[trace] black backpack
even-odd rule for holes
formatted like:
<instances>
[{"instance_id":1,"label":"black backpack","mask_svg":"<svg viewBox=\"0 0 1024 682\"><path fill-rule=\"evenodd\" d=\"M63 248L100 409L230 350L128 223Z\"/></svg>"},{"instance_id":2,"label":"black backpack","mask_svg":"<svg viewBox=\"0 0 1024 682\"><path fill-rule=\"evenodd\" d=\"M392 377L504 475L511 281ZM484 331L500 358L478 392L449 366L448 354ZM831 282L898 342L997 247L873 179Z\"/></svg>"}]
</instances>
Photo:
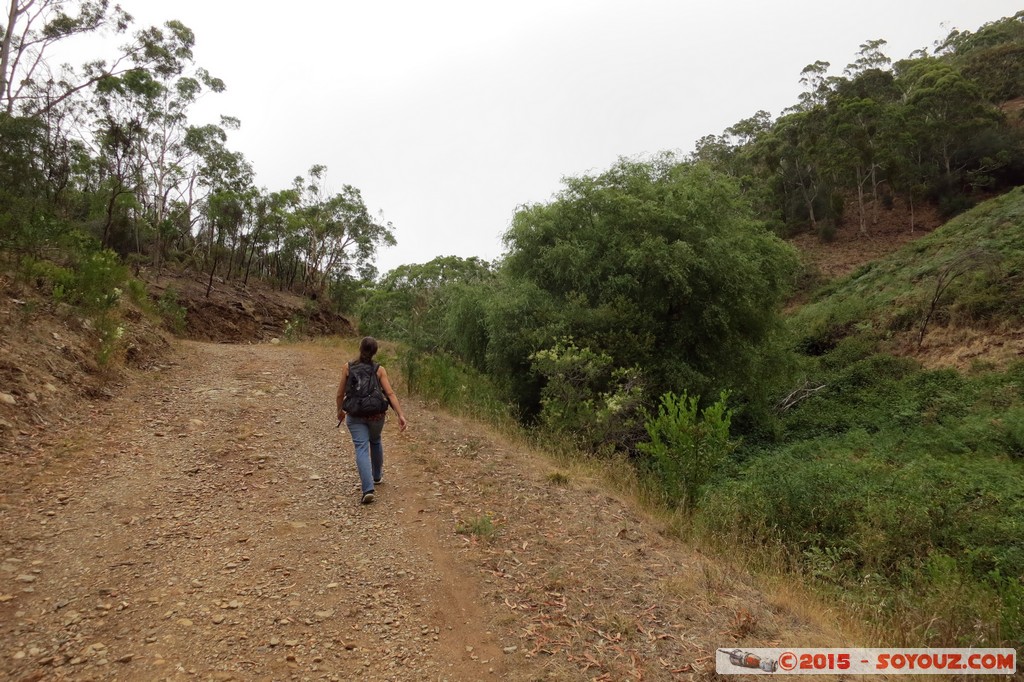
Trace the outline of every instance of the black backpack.
<instances>
[{"instance_id":1,"label":"black backpack","mask_svg":"<svg viewBox=\"0 0 1024 682\"><path fill-rule=\"evenodd\" d=\"M356 417L363 417L381 414L386 412L390 405L382 390L377 374L379 366L377 363L350 362L343 406L344 411Z\"/></svg>"}]
</instances>

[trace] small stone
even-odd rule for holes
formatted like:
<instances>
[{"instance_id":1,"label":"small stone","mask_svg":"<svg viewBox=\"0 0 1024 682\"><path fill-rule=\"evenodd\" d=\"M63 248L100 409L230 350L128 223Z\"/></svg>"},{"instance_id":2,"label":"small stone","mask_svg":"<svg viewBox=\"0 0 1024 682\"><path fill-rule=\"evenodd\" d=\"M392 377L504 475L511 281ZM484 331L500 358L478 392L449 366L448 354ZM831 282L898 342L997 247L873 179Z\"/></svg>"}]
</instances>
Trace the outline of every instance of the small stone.
<instances>
[{"instance_id":1,"label":"small stone","mask_svg":"<svg viewBox=\"0 0 1024 682\"><path fill-rule=\"evenodd\" d=\"M518 647L516 646L509 646L503 648L503 652L507 654L511 654L516 652Z\"/></svg>"},{"instance_id":2,"label":"small stone","mask_svg":"<svg viewBox=\"0 0 1024 682\"><path fill-rule=\"evenodd\" d=\"M190 619L186 618L182 618L177 620L177 623L182 626L186 627L190 627L194 624L193 623Z\"/></svg>"},{"instance_id":3,"label":"small stone","mask_svg":"<svg viewBox=\"0 0 1024 682\"><path fill-rule=\"evenodd\" d=\"M0 393L0 403L11 405L16 405L17 401L14 395L6 393Z\"/></svg>"},{"instance_id":4,"label":"small stone","mask_svg":"<svg viewBox=\"0 0 1024 682\"><path fill-rule=\"evenodd\" d=\"M126 654L116 659L116 662L121 663L128 663L132 661L134 657L134 654Z\"/></svg>"},{"instance_id":5,"label":"small stone","mask_svg":"<svg viewBox=\"0 0 1024 682\"><path fill-rule=\"evenodd\" d=\"M276 345L280 344L280 339L275 337L270 340L270 342L272 345Z\"/></svg>"},{"instance_id":6,"label":"small stone","mask_svg":"<svg viewBox=\"0 0 1024 682\"><path fill-rule=\"evenodd\" d=\"M240 608L242 604L236 600L232 600L232 601L228 603L227 608L232 609L236 609Z\"/></svg>"},{"instance_id":7,"label":"small stone","mask_svg":"<svg viewBox=\"0 0 1024 682\"><path fill-rule=\"evenodd\" d=\"M12 658L15 660L20 660L25 658L26 656L26 652L24 651L19 651L14 654L13 654Z\"/></svg>"},{"instance_id":8,"label":"small stone","mask_svg":"<svg viewBox=\"0 0 1024 682\"><path fill-rule=\"evenodd\" d=\"M298 645L299 641L294 639L290 639L292 640L285 640L284 643L286 647L294 647Z\"/></svg>"},{"instance_id":9,"label":"small stone","mask_svg":"<svg viewBox=\"0 0 1024 682\"><path fill-rule=\"evenodd\" d=\"M329 610L317 611L314 615L318 618L325 619L330 618L334 615L335 611L332 609L327 609Z\"/></svg>"},{"instance_id":10,"label":"small stone","mask_svg":"<svg viewBox=\"0 0 1024 682\"><path fill-rule=\"evenodd\" d=\"M219 614L214 616L213 615L212 622L215 624L221 624L225 621L225 617L223 615Z\"/></svg>"},{"instance_id":11,"label":"small stone","mask_svg":"<svg viewBox=\"0 0 1024 682\"><path fill-rule=\"evenodd\" d=\"M22 574L17 577L16 580L23 583L33 583L37 579L35 575L27 574Z\"/></svg>"},{"instance_id":12,"label":"small stone","mask_svg":"<svg viewBox=\"0 0 1024 682\"><path fill-rule=\"evenodd\" d=\"M280 639L276 637L273 637L269 642L269 646L274 647L278 646L280 643Z\"/></svg>"}]
</instances>

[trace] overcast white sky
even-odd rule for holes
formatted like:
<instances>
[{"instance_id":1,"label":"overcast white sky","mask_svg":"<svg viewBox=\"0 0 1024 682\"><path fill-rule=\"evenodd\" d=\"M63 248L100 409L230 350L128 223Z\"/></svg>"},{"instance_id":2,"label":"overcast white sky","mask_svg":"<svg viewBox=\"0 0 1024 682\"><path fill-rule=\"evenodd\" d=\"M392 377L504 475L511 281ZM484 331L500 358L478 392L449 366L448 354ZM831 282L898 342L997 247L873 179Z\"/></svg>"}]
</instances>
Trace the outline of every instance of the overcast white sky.
<instances>
[{"instance_id":1,"label":"overcast white sky","mask_svg":"<svg viewBox=\"0 0 1024 682\"><path fill-rule=\"evenodd\" d=\"M315 163L326 164L329 189L336 191L347 182L361 189L368 207L393 223L398 246L380 251L377 264L382 273L396 266L451 254L495 259L503 252L501 238L517 205L552 199L562 177L604 170L618 158L669 150L690 152L696 140L765 108L775 116L798 100L800 70L817 59L829 61L838 75L865 40L883 38L894 61L945 36L953 28L971 29L1021 10L1019 0L864 0L840 3L823 0L724 0L701 2L658 0L519 0L515 2L444 0L229 2L222 0L120 0L141 26L177 18L196 32L196 63L227 82L227 92L206 98L194 112L195 123L215 121L218 114L237 116L243 123L229 143L254 163L258 185L281 190Z\"/></svg>"}]
</instances>

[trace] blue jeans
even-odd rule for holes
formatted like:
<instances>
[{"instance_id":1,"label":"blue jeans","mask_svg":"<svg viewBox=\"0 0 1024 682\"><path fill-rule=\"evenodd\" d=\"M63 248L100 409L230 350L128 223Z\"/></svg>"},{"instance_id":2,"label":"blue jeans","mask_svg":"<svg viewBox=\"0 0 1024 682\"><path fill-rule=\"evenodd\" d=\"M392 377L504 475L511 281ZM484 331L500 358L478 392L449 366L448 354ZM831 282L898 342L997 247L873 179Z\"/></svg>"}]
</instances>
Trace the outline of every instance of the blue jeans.
<instances>
[{"instance_id":1,"label":"blue jeans","mask_svg":"<svg viewBox=\"0 0 1024 682\"><path fill-rule=\"evenodd\" d=\"M374 490L374 480L381 478L384 457L381 436L385 419L369 420L347 414L346 425L351 434L355 450L355 458L361 484L362 494Z\"/></svg>"}]
</instances>

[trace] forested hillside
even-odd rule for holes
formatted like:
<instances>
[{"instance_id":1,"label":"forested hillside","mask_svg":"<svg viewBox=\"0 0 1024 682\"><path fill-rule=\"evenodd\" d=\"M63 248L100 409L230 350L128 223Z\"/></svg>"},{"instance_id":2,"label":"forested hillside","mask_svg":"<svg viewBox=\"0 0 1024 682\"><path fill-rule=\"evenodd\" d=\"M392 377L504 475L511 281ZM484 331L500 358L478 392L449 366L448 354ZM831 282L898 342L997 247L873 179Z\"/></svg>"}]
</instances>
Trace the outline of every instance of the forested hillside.
<instances>
[{"instance_id":1,"label":"forested hillside","mask_svg":"<svg viewBox=\"0 0 1024 682\"><path fill-rule=\"evenodd\" d=\"M73 265L105 249L135 267L170 268L205 274L211 288L216 278L244 283L256 278L321 299L347 300L352 289L347 283L374 275L373 256L378 246L394 242L391 225L370 213L357 188L347 185L333 195L324 185L325 166L314 163L288 187L272 190L256 186L253 167L242 153L231 149L227 138L241 123L227 116L214 123L192 121L190 111L200 97L225 90L225 84L193 60L194 33L176 20L159 27L135 28L130 14L107 3L46 1L33 3L11 2L0 67L0 247L9 259L52 258ZM116 53L78 66L60 65L53 53L75 37L99 33L116 35L122 44Z\"/></svg>"},{"instance_id":2,"label":"forested hillside","mask_svg":"<svg viewBox=\"0 0 1024 682\"><path fill-rule=\"evenodd\" d=\"M946 36L935 48L892 63L883 40L867 40L840 77L818 60L803 70L804 95L777 118L763 111L698 141L692 154L619 159L603 171L566 179L552 201L518 207L505 236L506 253L496 262L450 256L402 266L377 278L374 253L394 240L392 225L369 210L355 186L328 192L322 164L278 190L255 187L253 166L227 143L236 119L201 124L188 118L196 99L225 85L193 60L194 35L180 22L136 30L123 10L102 3L12 3L0 63L0 256L4 260L5 329L27 330L56 315L94 342L81 364L98 373L131 359L133 333L148 316L181 333L194 300L221 288L259 286L306 297L301 314L287 320L281 336L300 337L308 321L343 312L355 312L360 331L401 343L397 358L409 387L430 398L525 431L547 448L625 465L636 477L644 500L711 545L750 547L842 600L905 644L1013 644L1024 638L1024 365L1021 361L1024 276L1024 13ZM922 212L949 223L837 282L814 270L786 238L812 234L826 244L850 225L866 243L882 221L916 236ZM101 30L123 37L117 57L60 69L48 56L59 42ZM18 384L0 408L24 404L31 390ZM986 339L977 353L960 353L953 347L964 339ZM12 360L0 365L11 384L26 371ZM187 293L160 277L167 272L191 282Z\"/></svg>"}]
</instances>

